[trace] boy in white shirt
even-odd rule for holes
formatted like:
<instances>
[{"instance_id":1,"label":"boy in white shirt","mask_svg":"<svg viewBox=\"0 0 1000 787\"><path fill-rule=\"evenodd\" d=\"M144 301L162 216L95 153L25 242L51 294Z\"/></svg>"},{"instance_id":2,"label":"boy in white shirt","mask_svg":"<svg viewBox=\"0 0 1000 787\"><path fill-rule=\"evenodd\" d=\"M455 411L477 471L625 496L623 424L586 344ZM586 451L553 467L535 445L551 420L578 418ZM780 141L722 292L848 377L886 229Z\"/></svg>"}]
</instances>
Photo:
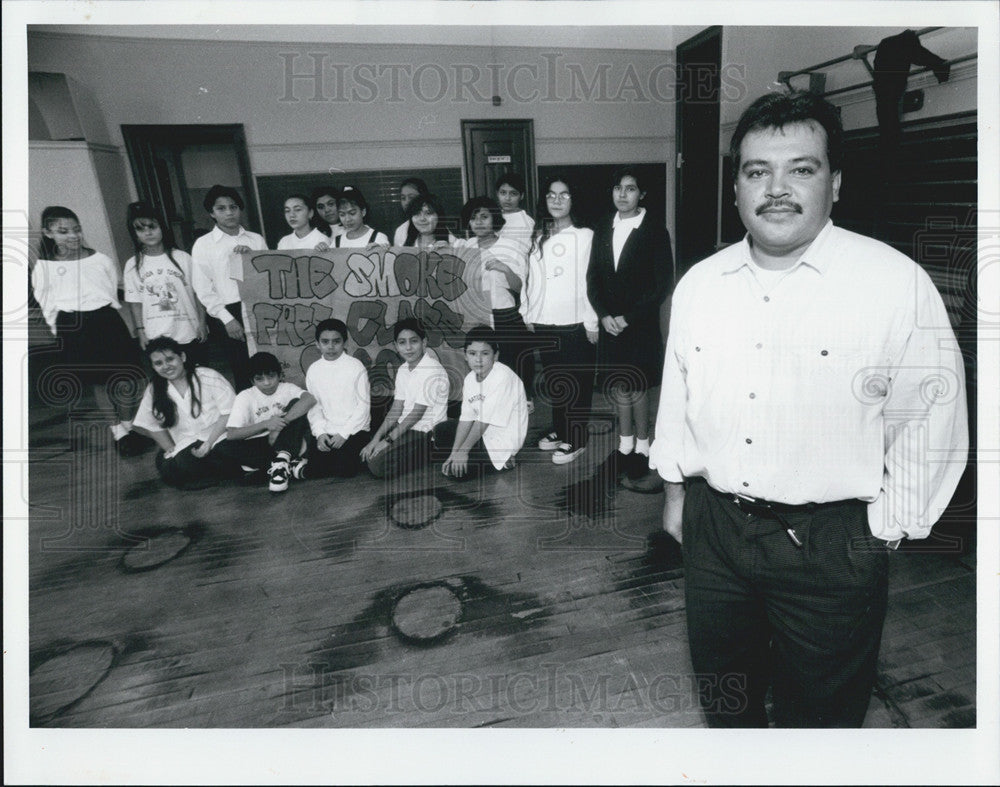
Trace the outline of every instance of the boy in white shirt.
<instances>
[{"instance_id":1,"label":"boy in white shirt","mask_svg":"<svg viewBox=\"0 0 1000 787\"><path fill-rule=\"evenodd\" d=\"M408 471L423 468L430 463L433 428L446 419L449 384L447 372L436 358L426 353L427 345L426 332L418 319L408 318L397 322L394 328L395 347L404 362L397 370L394 400L383 422L371 440L360 453L375 478L397 477Z\"/></svg>"},{"instance_id":2,"label":"boy in white shirt","mask_svg":"<svg viewBox=\"0 0 1000 787\"><path fill-rule=\"evenodd\" d=\"M268 466L269 491L283 493L288 487L290 477L301 478L305 462L306 440L309 424L306 416L317 400L295 384L283 381L280 363L274 355L266 352L258 352L248 360L253 385L237 395L227 421L226 438L216 448L246 468L261 470Z\"/></svg>"},{"instance_id":3,"label":"boy in white shirt","mask_svg":"<svg viewBox=\"0 0 1000 787\"><path fill-rule=\"evenodd\" d=\"M308 474L310 478L326 476L352 477L359 471L361 464L360 454L370 437L370 387L367 369L361 361L344 352L349 330L341 320L327 318L316 325L315 340L322 357L310 365L306 373L306 387L318 402L309 413L310 435Z\"/></svg>"},{"instance_id":4,"label":"boy in white shirt","mask_svg":"<svg viewBox=\"0 0 1000 787\"><path fill-rule=\"evenodd\" d=\"M465 341L465 356L471 370L464 380L459 422L445 421L434 429L434 444L439 448L452 449L441 470L446 475L462 479L467 473L494 468L499 471L514 466L514 457L523 445L526 436L528 423L527 400L522 382L512 369L499 361L499 344L495 330L479 324L468 332Z\"/></svg>"},{"instance_id":5,"label":"boy in white shirt","mask_svg":"<svg viewBox=\"0 0 1000 787\"><path fill-rule=\"evenodd\" d=\"M260 235L246 230L240 225L244 203L238 192L231 187L212 185L202 203L215 222L215 229L194 241L191 254L193 262L192 282L195 292L211 318L210 330L218 336L224 329L222 339L237 389L242 390L251 385L247 363L248 359L238 281L242 280L242 254L251 251L262 251L268 247Z\"/></svg>"}]
</instances>

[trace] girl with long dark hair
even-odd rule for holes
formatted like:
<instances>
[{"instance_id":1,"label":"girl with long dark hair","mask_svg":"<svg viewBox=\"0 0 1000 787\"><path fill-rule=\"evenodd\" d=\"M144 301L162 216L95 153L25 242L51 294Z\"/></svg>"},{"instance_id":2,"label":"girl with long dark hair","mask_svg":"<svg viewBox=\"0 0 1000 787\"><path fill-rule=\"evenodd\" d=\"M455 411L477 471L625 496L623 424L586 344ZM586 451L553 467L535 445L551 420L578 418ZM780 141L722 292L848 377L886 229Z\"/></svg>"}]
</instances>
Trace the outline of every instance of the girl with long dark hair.
<instances>
[{"instance_id":1,"label":"girl with long dark hair","mask_svg":"<svg viewBox=\"0 0 1000 787\"><path fill-rule=\"evenodd\" d=\"M135 427L145 430L161 449L156 458L156 465L165 484L184 489L195 489L215 484L220 478L239 477L241 469L225 456L212 450L224 437L228 420L235 398L235 391L222 375L208 367L196 367L178 343L169 337L160 337L147 342L146 353L153 371L135 419Z\"/></svg>"}]
</instances>

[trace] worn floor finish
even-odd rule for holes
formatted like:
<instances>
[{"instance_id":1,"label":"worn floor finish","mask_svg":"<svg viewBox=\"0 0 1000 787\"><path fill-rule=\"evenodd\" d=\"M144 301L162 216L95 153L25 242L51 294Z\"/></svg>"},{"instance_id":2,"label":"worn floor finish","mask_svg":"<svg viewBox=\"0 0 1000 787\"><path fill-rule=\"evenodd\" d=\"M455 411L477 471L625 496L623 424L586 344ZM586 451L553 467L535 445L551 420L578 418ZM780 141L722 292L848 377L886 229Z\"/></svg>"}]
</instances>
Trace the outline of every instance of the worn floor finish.
<instances>
[{"instance_id":1,"label":"worn floor finish","mask_svg":"<svg viewBox=\"0 0 1000 787\"><path fill-rule=\"evenodd\" d=\"M31 420L29 600L33 725L57 727L704 727L686 648L682 567L657 561L646 549L645 537L657 527L663 497L596 487L567 497L563 488L584 478L611 446L609 434L594 436L589 461L556 468L542 452L526 450L516 471L460 484L438 475L401 495L437 498L440 514L422 529L402 528L392 519L401 498L370 477L296 483L283 495L234 484L181 494L164 487L156 477L151 453L120 460L106 444L105 431L83 417L37 407ZM876 690L866 727L975 727L975 550L967 543L941 551L893 555L890 604ZM414 596L441 603L421 614L406 606L407 625L429 631L427 640L403 635L394 624L395 603L412 589L436 588ZM540 432L541 418L534 417L529 440ZM71 432L80 444L69 450Z\"/></svg>"}]
</instances>

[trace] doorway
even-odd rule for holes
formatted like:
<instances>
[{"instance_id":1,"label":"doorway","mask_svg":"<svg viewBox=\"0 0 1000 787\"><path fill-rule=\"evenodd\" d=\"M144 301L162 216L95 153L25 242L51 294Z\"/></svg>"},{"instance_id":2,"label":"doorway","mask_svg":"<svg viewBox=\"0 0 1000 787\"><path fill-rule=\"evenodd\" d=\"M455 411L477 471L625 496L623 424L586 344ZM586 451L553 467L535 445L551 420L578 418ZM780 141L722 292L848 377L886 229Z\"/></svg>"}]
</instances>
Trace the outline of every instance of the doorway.
<instances>
[{"instance_id":1,"label":"doorway","mask_svg":"<svg viewBox=\"0 0 1000 787\"><path fill-rule=\"evenodd\" d=\"M678 69L676 131L678 155L676 165L676 228L677 275L682 275L691 265L717 251L719 190L720 80L722 27L714 25L677 46L676 53Z\"/></svg>"},{"instance_id":2,"label":"doorway","mask_svg":"<svg viewBox=\"0 0 1000 787\"><path fill-rule=\"evenodd\" d=\"M243 124L224 125L122 125L122 131L139 197L161 208L178 244L189 251L197 237L211 230L214 223L202 207L203 198L212 185L219 184L235 187L245 202L244 227L260 232L260 216L252 181Z\"/></svg>"},{"instance_id":3,"label":"doorway","mask_svg":"<svg viewBox=\"0 0 1000 787\"><path fill-rule=\"evenodd\" d=\"M461 120L466 193L468 198L479 196L495 197L497 181L505 174L512 172L524 176L527 193L522 196L521 208L532 212L537 194L537 176L535 167L533 119L520 120Z\"/></svg>"}]
</instances>

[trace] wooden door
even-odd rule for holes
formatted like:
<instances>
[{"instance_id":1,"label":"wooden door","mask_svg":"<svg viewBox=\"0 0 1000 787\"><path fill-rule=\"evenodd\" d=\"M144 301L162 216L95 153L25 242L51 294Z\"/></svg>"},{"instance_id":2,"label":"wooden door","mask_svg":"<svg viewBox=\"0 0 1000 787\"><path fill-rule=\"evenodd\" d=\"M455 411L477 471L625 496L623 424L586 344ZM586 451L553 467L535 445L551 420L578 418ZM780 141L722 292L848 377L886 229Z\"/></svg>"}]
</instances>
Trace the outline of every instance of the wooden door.
<instances>
[{"instance_id":1,"label":"wooden door","mask_svg":"<svg viewBox=\"0 0 1000 787\"><path fill-rule=\"evenodd\" d=\"M712 27L679 45L676 51L678 70L678 100L676 112L676 132L678 156L676 164L676 247L677 271L680 275L693 264L715 252L717 247L719 212L718 176L719 170L721 27Z\"/></svg>"},{"instance_id":2,"label":"wooden door","mask_svg":"<svg viewBox=\"0 0 1000 787\"><path fill-rule=\"evenodd\" d=\"M151 202L162 210L178 244L186 250L190 249L196 237L212 227L212 221L203 208L202 201L210 186L216 182L233 187L242 195L245 205L243 223L249 230L260 231L260 219L242 125L123 125L122 129L139 199Z\"/></svg>"},{"instance_id":3,"label":"wooden door","mask_svg":"<svg viewBox=\"0 0 1000 787\"><path fill-rule=\"evenodd\" d=\"M520 174L525 180L527 193L523 196L521 207L532 213L537 195L537 178L535 170L533 120L462 120L462 128L466 199L478 196L488 196L495 199L496 185L501 176L509 172Z\"/></svg>"}]
</instances>

